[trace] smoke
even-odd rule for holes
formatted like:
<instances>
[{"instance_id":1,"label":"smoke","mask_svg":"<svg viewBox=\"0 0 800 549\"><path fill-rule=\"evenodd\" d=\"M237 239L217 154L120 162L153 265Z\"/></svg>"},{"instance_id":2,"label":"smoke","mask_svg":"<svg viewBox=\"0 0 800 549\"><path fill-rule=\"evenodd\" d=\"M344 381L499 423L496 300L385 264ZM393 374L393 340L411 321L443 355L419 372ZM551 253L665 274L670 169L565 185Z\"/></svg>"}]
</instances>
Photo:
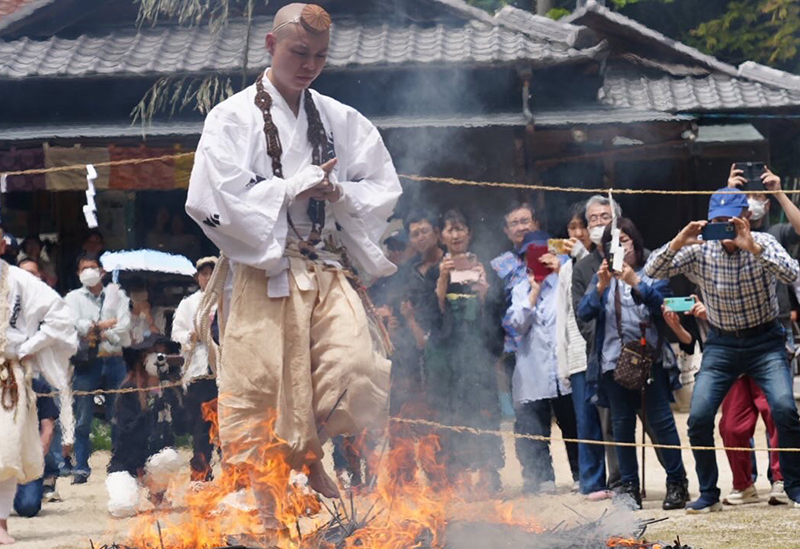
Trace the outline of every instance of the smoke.
<instances>
[{"instance_id":1,"label":"smoke","mask_svg":"<svg viewBox=\"0 0 800 549\"><path fill-rule=\"evenodd\" d=\"M569 549L577 547L602 549L608 546L608 541L613 538L633 538L640 529L636 514L623 503L612 504L604 510L598 509L597 505L576 501L574 497L566 496L554 497L550 496L540 498L525 506L526 515L530 517L535 526L525 527L519 524L490 522L478 516L449 522L446 537L446 548L451 549L481 547L527 549Z\"/></svg>"}]
</instances>

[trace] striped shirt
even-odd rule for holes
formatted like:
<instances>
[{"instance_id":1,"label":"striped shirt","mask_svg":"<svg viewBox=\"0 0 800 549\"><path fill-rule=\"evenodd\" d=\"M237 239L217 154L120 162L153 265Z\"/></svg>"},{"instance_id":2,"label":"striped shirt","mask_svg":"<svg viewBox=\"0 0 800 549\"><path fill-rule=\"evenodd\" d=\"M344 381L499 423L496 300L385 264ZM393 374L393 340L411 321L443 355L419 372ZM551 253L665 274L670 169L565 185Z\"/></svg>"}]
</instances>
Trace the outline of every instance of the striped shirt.
<instances>
[{"instance_id":1,"label":"striped shirt","mask_svg":"<svg viewBox=\"0 0 800 549\"><path fill-rule=\"evenodd\" d=\"M707 310L710 324L722 330L729 331L743 330L769 322L778 317L779 308L776 290L776 280L790 285L797 279L800 267L771 234L753 232L752 237L763 249L758 256L740 249L731 254L725 251L720 241L685 246L678 252L671 251L668 244L651 254L645 268L646 274L653 278L668 278L682 273L699 287Z\"/></svg>"}]
</instances>

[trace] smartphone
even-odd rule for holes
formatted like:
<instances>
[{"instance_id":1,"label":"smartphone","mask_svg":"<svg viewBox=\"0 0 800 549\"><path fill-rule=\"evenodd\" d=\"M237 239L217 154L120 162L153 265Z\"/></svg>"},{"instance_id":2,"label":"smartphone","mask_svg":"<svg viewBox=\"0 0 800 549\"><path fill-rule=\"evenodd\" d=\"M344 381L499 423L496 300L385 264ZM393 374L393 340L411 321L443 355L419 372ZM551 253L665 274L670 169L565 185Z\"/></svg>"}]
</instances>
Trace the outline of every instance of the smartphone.
<instances>
[{"instance_id":1,"label":"smartphone","mask_svg":"<svg viewBox=\"0 0 800 549\"><path fill-rule=\"evenodd\" d=\"M550 251L547 245L540 245L534 244L527 247L526 260L528 271L534 275L534 279L538 282L542 281L554 271L551 268L544 264L540 261L541 257L551 252Z\"/></svg>"},{"instance_id":2,"label":"smartphone","mask_svg":"<svg viewBox=\"0 0 800 549\"><path fill-rule=\"evenodd\" d=\"M761 175L766 171L766 166L764 162L736 162L734 168L743 172L742 176L747 180L747 183L744 190L752 191L765 190L765 188L761 179Z\"/></svg>"},{"instance_id":3,"label":"smartphone","mask_svg":"<svg viewBox=\"0 0 800 549\"><path fill-rule=\"evenodd\" d=\"M548 239L547 244L549 250L551 254L559 255L566 254L565 243L568 241L565 239Z\"/></svg>"},{"instance_id":4,"label":"smartphone","mask_svg":"<svg viewBox=\"0 0 800 549\"><path fill-rule=\"evenodd\" d=\"M610 241L603 244L603 248L604 254L607 264L608 271L614 273L613 263L614 265L614 257L611 251L611 243Z\"/></svg>"},{"instance_id":5,"label":"smartphone","mask_svg":"<svg viewBox=\"0 0 800 549\"><path fill-rule=\"evenodd\" d=\"M454 270L461 271L465 271L470 270L476 267L477 263L477 259L475 255L471 253L467 253L465 254L461 254L453 257L454 266Z\"/></svg>"},{"instance_id":6,"label":"smartphone","mask_svg":"<svg viewBox=\"0 0 800 549\"><path fill-rule=\"evenodd\" d=\"M455 284L466 284L480 281L480 274L474 270L478 263L477 258L474 254L470 253L453 256L454 268L450 276L450 281Z\"/></svg>"},{"instance_id":7,"label":"smartphone","mask_svg":"<svg viewBox=\"0 0 800 549\"><path fill-rule=\"evenodd\" d=\"M716 240L733 240L736 236L736 232L734 224L731 222L723 222L719 223L708 223L703 229L701 233L702 238L707 241Z\"/></svg>"},{"instance_id":8,"label":"smartphone","mask_svg":"<svg viewBox=\"0 0 800 549\"><path fill-rule=\"evenodd\" d=\"M694 306L696 302L695 297L666 297L663 302L667 309L677 313L690 311Z\"/></svg>"}]
</instances>

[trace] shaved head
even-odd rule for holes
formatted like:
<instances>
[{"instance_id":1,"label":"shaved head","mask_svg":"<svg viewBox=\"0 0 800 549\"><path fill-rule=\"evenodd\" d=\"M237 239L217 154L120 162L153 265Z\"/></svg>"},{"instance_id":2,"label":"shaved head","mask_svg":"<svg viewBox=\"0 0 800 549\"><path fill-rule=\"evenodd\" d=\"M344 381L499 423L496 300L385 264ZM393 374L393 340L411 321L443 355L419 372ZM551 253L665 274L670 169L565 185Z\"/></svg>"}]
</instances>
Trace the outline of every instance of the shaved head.
<instances>
[{"instance_id":1,"label":"shaved head","mask_svg":"<svg viewBox=\"0 0 800 549\"><path fill-rule=\"evenodd\" d=\"M266 47L273 60L267 76L291 106L299 103L299 93L310 86L323 69L328 54L331 20L329 14L321 7L315 4L293 3L285 6L276 13L272 30L266 37Z\"/></svg>"},{"instance_id":2,"label":"shaved head","mask_svg":"<svg viewBox=\"0 0 800 549\"><path fill-rule=\"evenodd\" d=\"M321 35L329 32L331 21L329 14L321 7L315 4L295 3L291 3L278 10L275 16L271 33L279 39L288 34L287 31L293 27L299 27L313 35Z\"/></svg>"}]
</instances>

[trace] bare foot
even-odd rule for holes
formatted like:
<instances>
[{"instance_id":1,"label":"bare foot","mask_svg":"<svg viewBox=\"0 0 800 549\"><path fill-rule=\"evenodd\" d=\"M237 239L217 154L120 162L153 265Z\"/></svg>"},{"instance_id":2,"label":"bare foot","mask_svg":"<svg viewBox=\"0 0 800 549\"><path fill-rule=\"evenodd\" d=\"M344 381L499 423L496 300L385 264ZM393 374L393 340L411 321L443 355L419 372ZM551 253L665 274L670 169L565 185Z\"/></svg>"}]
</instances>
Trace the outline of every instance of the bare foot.
<instances>
[{"instance_id":1,"label":"bare foot","mask_svg":"<svg viewBox=\"0 0 800 549\"><path fill-rule=\"evenodd\" d=\"M4 521L0 521L0 545L9 545L15 543L16 540L8 534L7 527L7 521L3 520Z\"/></svg>"},{"instance_id":2,"label":"bare foot","mask_svg":"<svg viewBox=\"0 0 800 549\"><path fill-rule=\"evenodd\" d=\"M325 471L321 461L317 461L309 465L308 486L309 486L323 496L331 499L340 497L340 493L335 483Z\"/></svg>"}]
</instances>

